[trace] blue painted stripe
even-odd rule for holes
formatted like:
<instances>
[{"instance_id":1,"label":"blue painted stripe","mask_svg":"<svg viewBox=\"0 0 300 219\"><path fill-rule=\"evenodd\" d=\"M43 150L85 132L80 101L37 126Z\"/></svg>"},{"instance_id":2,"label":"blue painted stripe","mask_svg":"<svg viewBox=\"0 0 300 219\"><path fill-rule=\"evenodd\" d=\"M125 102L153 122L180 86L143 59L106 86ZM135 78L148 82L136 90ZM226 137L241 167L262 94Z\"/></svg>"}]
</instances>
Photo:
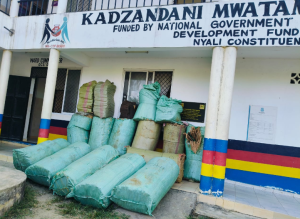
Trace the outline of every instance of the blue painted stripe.
<instances>
[{"instance_id":1,"label":"blue painted stripe","mask_svg":"<svg viewBox=\"0 0 300 219\"><path fill-rule=\"evenodd\" d=\"M228 141L226 140L222 140L216 139L216 144L215 151L223 153L227 153L227 151Z\"/></svg>"},{"instance_id":2,"label":"blue painted stripe","mask_svg":"<svg viewBox=\"0 0 300 219\"><path fill-rule=\"evenodd\" d=\"M208 192L212 189L211 188L212 177L209 177L201 175L200 180L200 190L203 192Z\"/></svg>"},{"instance_id":3,"label":"blue painted stripe","mask_svg":"<svg viewBox=\"0 0 300 219\"><path fill-rule=\"evenodd\" d=\"M51 119L50 127L51 126L64 128L68 128L67 127L69 123L69 121L59 120L57 120Z\"/></svg>"},{"instance_id":4,"label":"blue painted stripe","mask_svg":"<svg viewBox=\"0 0 300 219\"><path fill-rule=\"evenodd\" d=\"M224 186L224 184L225 180L223 179L213 178L212 181L212 194L217 197L219 197L223 196Z\"/></svg>"},{"instance_id":5,"label":"blue painted stripe","mask_svg":"<svg viewBox=\"0 0 300 219\"><path fill-rule=\"evenodd\" d=\"M216 142L215 139L209 138L204 138L204 143L203 150L214 151L215 151L215 146Z\"/></svg>"},{"instance_id":6,"label":"blue painted stripe","mask_svg":"<svg viewBox=\"0 0 300 219\"><path fill-rule=\"evenodd\" d=\"M300 194L300 179L279 176L266 174L238 170L226 168L226 179L254 185L258 186L269 187L277 188L285 191L292 192L290 191Z\"/></svg>"},{"instance_id":7,"label":"blue painted stripe","mask_svg":"<svg viewBox=\"0 0 300 219\"><path fill-rule=\"evenodd\" d=\"M296 147L280 145L271 144L257 143L245 141L235 140L230 140L232 139L228 140L228 149L240 150L252 152L264 153L278 155L295 157L299 157L300 159L300 147Z\"/></svg>"},{"instance_id":8,"label":"blue painted stripe","mask_svg":"<svg viewBox=\"0 0 300 219\"><path fill-rule=\"evenodd\" d=\"M0 114L0 122L2 122L3 116L3 114Z\"/></svg>"},{"instance_id":9,"label":"blue painted stripe","mask_svg":"<svg viewBox=\"0 0 300 219\"><path fill-rule=\"evenodd\" d=\"M41 119L40 125L40 129L49 129L50 128L50 124L51 120L47 119Z\"/></svg>"}]
</instances>

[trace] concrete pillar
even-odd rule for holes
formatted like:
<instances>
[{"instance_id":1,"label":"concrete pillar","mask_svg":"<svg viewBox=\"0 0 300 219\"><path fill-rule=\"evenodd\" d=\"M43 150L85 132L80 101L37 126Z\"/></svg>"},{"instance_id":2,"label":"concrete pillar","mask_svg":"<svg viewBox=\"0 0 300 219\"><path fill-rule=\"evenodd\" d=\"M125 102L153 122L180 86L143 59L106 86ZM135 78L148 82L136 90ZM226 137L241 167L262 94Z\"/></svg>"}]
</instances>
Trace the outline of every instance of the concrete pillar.
<instances>
[{"instance_id":1,"label":"concrete pillar","mask_svg":"<svg viewBox=\"0 0 300 219\"><path fill-rule=\"evenodd\" d=\"M200 182L200 189L201 193L206 194L211 194L211 186L213 174L214 154L215 149L214 148L216 136L217 126L218 107L222 73L223 67L224 51L225 49L221 47L215 47L213 50L210 81L209 94L207 106L206 121L205 133L202 164Z\"/></svg>"},{"instance_id":2,"label":"concrete pillar","mask_svg":"<svg viewBox=\"0 0 300 219\"><path fill-rule=\"evenodd\" d=\"M19 5L18 0L13 0L11 1L10 12L10 17L18 17L19 9Z\"/></svg>"},{"instance_id":3,"label":"concrete pillar","mask_svg":"<svg viewBox=\"0 0 300 219\"><path fill-rule=\"evenodd\" d=\"M212 189L212 195L219 197L223 195L226 166L227 149L231 110L232 96L234 83L235 69L236 65L237 49L234 47L226 47L225 51L223 63L223 72L222 77L220 94L219 103L219 107L217 123L216 142L215 151L214 168L213 172Z\"/></svg>"},{"instance_id":4,"label":"concrete pillar","mask_svg":"<svg viewBox=\"0 0 300 219\"><path fill-rule=\"evenodd\" d=\"M58 67L60 53L59 51L55 49L51 49L50 51L49 62L48 66L46 82L42 109L40 127L38 139L38 144L48 140L50 125L51 118L53 105L54 97Z\"/></svg>"},{"instance_id":5,"label":"concrete pillar","mask_svg":"<svg viewBox=\"0 0 300 219\"><path fill-rule=\"evenodd\" d=\"M211 193L216 196L221 196L223 195L226 166L226 156L227 152L228 136L230 117L232 96L234 80L237 50L233 47L222 48L217 46L213 51L209 95L207 110L206 127L204 144L202 165L200 183L200 190L202 194L209 194Z\"/></svg>"},{"instance_id":6,"label":"concrete pillar","mask_svg":"<svg viewBox=\"0 0 300 219\"><path fill-rule=\"evenodd\" d=\"M67 10L67 6L68 0L59 0L58 3L57 10L57 14L64 13L66 13Z\"/></svg>"},{"instance_id":7,"label":"concrete pillar","mask_svg":"<svg viewBox=\"0 0 300 219\"><path fill-rule=\"evenodd\" d=\"M1 131L3 115L5 105L7 89L10 71L11 62L12 56L12 52L8 50L4 50L3 52L1 64L0 73L0 134L1 136Z\"/></svg>"}]
</instances>

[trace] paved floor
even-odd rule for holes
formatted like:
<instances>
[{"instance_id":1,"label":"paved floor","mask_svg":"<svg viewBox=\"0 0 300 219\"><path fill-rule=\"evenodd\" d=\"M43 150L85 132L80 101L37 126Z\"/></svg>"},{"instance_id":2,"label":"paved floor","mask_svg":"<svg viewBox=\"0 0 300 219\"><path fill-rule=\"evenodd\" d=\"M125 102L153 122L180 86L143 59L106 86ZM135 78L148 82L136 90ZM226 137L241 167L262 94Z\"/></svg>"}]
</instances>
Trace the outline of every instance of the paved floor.
<instances>
[{"instance_id":1,"label":"paved floor","mask_svg":"<svg viewBox=\"0 0 300 219\"><path fill-rule=\"evenodd\" d=\"M295 217L300 218L300 195L295 194L272 189L245 184L227 180L226 179L223 199L225 199L239 203L244 204L271 211ZM184 191L190 192L199 193L199 183L195 183L184 181L179 184L175 184L172 188Z\"/></svg>"}]
</instances>

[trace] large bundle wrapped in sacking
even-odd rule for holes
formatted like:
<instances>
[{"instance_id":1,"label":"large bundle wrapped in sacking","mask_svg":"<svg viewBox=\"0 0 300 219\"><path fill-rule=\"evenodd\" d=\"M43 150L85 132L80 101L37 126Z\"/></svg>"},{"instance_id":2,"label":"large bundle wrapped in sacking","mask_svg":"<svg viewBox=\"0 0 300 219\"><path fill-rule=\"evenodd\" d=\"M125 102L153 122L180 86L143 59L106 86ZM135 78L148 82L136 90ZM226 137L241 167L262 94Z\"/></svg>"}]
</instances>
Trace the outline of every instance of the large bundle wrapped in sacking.
<instances>
[{"instance_id":1,"label":"large bundle wrapped in sacking","mask_svg":"<svg viewBox=\"0 0 300 219\"><path fill-rule=\"evenodd\" d=\"M156 123L153 121L139 121L135 136L132 145L132 147L137 148L151 150L155 150L157 143L158 142L161 130L161 124Z\"/></svg>"},{"instance_id":2,"label":"large bundle wrapped in sacking","mask_svg":"<svg viewBox=\"0 0 300 219\"><path fill-rule=\"evenodd\" d=\"M79 201L83 204L93 206L99 208L106 208L111 204L110 198L112 189L124 181L131 176L141 168L145 165L145 161L140 155L136 154L126 154L113 161L106 166L97 171L91 176L86 179L77 185L74 189L66 198L73 197Z\"/></svg>"},{"instance_id":3,"label":"large bundle wrapped in sacking","mask_svg":"<svg viewBox=\"0 0 300 219\"><path fill-rule=\"evenodd\" d=\"M68 142L72 144L78 142L83 142L88 143L89 137L89 135L93 118L93 116L92 114L80 113L76 113L78 114L73 114L73 115L68 125L67 130L67 136Z\"/></svg>"},{"instance_id":4,"label":"large bundle wrapped in sacking","mask_svg":"<svg viewBox=\"0 0 300 219\"><path fill-rule=\"evenodd\" d=\"M116 86L111 82L108 80L104 81L106 82L98 82L94 90L94 106L93 110L94 114L95 115L101 118L113 117L114 113L114 109L115 105L114 100L114 95L116 90Z\"/></svg>"},{"instance_id":5,"label":"large bundle wrapped in sacking","mask_svg":"<svg viewBox=\"0 0 300 219\"><path fill-rule=\"evenodd\" d=\"M112 130L108 144L112 146L119 151L120 155L126 154L126 150L125 146L129 146L133 143L132 142L136 128L136 123L134 120L128 119L116 119Z\"/></svg>"},{"instance_id":6,"label":"large bundle wrapped in sacking","mask_svg":"<svg viewBox=\"0 0 300 219\"><path fill-rule=\"evenodd\" d=\"M182 113L183 109L183 107L179 104L181 104L181 100L180 100L169 98L163 95L164 96L161 96L157 104L156 110L156 114L155 121L159 123L181 123L181 118L180 114Z\"/></svg>"},{"instance_id":7,"label":"large bundle wrapped in sacking","mask_svg":"<svg viewBox=\"0 0 300 219\"><path fill-rule=\"evenodd\" d=\"M49 156L70 145L71 144L64 139L59 138L52 141L46 141L35 146L25 147L27 148L15 149L13 151L13 163L16 169L24 172L29 166L39 161L48 156Z\"/></svg>"},{"instance_id":8,"label":"large bundle wrapped in sacking","mask_svg":"<svg viewBox=\"0 0 300 219\"><path fill-rule=\"evenodd\" d=\"M155 121L156 107L158 101L160 97L160 89L161 91L160 85L157 81L155 83L147 85L143 85L144 88L140 90L139 95L139 103L140 103L133 119L137 121L144 120L150 120Z\"/></svg>"},{"instance_id":9,"label":"large bundle wrapped in sacking","mask_svg":"<svg viewBox=\"0 0 300 219\"><path fill-rule=\"evenodd\" d=\"M171 153L180 154L184 152L184 144L185 136L184 134L186 130L186 126L185 125L181 125L169 123L168 122L164 128L163 141L163 152L167 153Z\"/></svg>"},{"instance_id":10,"label":"large bundle wrapped in sacking","mask_svg":"<svg viewBox=\"0 0 300 219\"><path fill-rule=\"evenodd\" d=\"M95 116L93 119L89 139L89 145L93 148L91 149L95 149L104 145L107 145L109 140L110 135L112 130L115 119L114 118L110 118L102 119L98 117Z\"/></svg>"},{"instance_id":11,"label":"large bundle wrapped in sacking","mask_svg":"<svg viewBox=\"0 0 300 219\"><path fill-rule=\"evenodd\" d=\"M82 85L79 90L79 98L77 108L78 112L83 112L88 113L92 112L93 108L94 88L97 83L96 81L92 81Z\"/></svg>"},{"instance_id":12,"label":"large bundle wrapped in sacking","mask_svg":"<svg viewBox=\"0 0 300 219\"><path fill-rule=\"evenodd\" d=\"M72 191L75 186L94 173L99 169L105 166L112 161L116 159L119 155L118 151L109 145L106 145L96 149L77 160L72 163L54 175L51 184L50 189L53 189L53 192L59 195L64 196L68 195Z\"/></svg>"},{"instance_id":13,"label":"large bundle wrapped in sacking","mask_svg":"<svg viewBox=\"0 0 300 219\"><path fill-rule=\"evenodd\" d=\"M190 124L187 128L186 138L185 142L186 156L186 160L184 166L184 178L192 181L199 182L200 180L202 162L203 150L205 127L200 127L196 128L191 125Z\"/></svg>"},{"instance_id":14,"label":"large bundle wrapped in sacking","mask_svg":"<svg viewBox=\"0 0 300 219\"><path fill-rule=\"evenodd\" d=\"M125 181L113 189L112 194L111 200L115 203L123 208L133 211L145 214L151 215L154 210L161 200L170 189L173 185L177 178L179 173L179 168L175 161L171 159L164 157L155 157L149 161L146 165L133 175Z\"/></svg>"},{"instance_id":15,"label":"large bundle wrapped in sacking","mask_svg":"<svg viewBox=\"0 0 300 219\"><path fill-rule=\"evenodd\" d=\"M85 155L91 151L91 147L87 144L82 142L77 142L61 150L56 153L41 160L27 168L25 172L28 178L38 183L46 186L50 186L52 178L56 173L72 163Z\"/></svg>"},{"instance_id":16,"label":"large bundle wrapped in sacking","mask_svg":"<svg viewBox=\"0 0 300 219\"><path fill-rule=\"evenodd\" d=\"M135 148L131 147L127 147L127 153L131 153L133 154L135 153L141 155L144 159L147 164L152 158L157 157L166 157L171 159L175 161L179 167L180 169L178 177L176 181L178 183L180 183L182 180L184 172L185 156L185 154L181 154L165 153L153 151L142 149Z\"/></svg>"}]
</instances>

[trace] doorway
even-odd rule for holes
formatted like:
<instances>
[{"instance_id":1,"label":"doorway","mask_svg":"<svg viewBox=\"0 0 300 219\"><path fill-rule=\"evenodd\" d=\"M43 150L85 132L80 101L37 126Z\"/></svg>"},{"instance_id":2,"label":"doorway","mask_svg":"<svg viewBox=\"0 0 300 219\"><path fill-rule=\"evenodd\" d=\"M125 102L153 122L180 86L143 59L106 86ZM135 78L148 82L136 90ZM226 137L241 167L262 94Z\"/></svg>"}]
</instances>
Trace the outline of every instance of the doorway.
<instances>
[{"instance_id":1,"label":"doorway","mask_svg":"<svg viewBox=\"0 0 300 219\"><path fill-rule=\"evenodd\" d=\"M38 139L39 129L40 124L41 116L43 101L44 94L46 81L46 78L36 78L35 83L34 93L33 95L30 120L28 131L27 141L29 142L36 143Z\"/></svg>"}]
</instances>

